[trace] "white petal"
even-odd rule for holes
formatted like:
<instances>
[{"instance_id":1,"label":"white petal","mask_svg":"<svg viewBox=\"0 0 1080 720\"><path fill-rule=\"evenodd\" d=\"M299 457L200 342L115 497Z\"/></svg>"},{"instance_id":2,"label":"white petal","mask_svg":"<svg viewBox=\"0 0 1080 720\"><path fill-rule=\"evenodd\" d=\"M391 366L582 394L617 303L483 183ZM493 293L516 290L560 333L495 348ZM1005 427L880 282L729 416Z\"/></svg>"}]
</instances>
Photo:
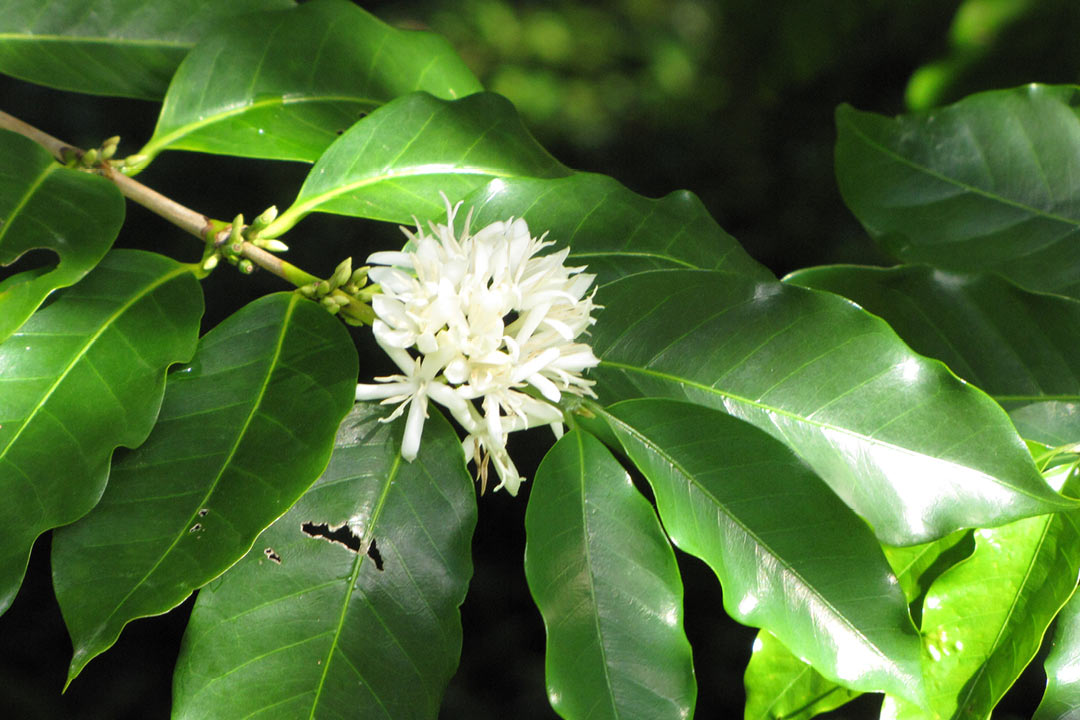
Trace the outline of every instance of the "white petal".
<instances>
[{"instance_id":1,"label":"white petal","mask_svg":"<svg viewBox=\"0 0 1080 720\"><path fill-rule=\"evenodd\" d=\"M427 413L427 398L423 391L419 390L413 399L410 407L401 447L401 457L410 462L414 460L418 453L424 423Z\"/></svg>"},{"instance_id":2,"label":"white petal","mask_svg":"<svg viewBox=\"0 0 1080 720\"><path fill-rule=\"evenodd\" d=\"M393 382L382 384L357 384L355 398L358 401L363 401L389 398L407 391L410 393L415 389L414 383L400 382Z\"/></svg>"},{"instance_id":3,"label":"white petal","mask_svg":"<svg viewBox=\"0 0 1080 720\"><path fill-rule=\"evenodd\" d=\"M536 373L526 378L526 381L538 389L544 397L554 403L558 403L561 398L561 394L558 388L549 380L540 374Z\"/></svg>"}]
</instances>

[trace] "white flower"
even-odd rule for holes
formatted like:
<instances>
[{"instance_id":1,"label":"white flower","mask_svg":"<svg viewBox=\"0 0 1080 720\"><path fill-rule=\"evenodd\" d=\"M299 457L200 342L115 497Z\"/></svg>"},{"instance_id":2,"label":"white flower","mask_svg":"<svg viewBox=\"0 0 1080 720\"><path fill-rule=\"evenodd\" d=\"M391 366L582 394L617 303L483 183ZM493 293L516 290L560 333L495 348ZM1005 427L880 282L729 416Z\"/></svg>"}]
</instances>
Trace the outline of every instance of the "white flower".
<instances>
[{"instance_id":1,"label":"white flower","mask_svg":"<svg viewBox=\"0 0 1080 720\"><path fill-rule=\"evenodd\" d=\"M377 400L398 405L386 422L409 410L401 452L408 461L416 458L429 398L447 408L468 434L464 443L467 459L476 462L483 488L489 461L494 464L502 486L515 495L522 480L505 448L508 433L548 423L560 434L562 413L556 405L564 393L592 396L591 384L581 373L599 363L588 344L575 341L594 323L592 295L587 293L595 277L564 265L569 249L545 255L537 254L554 243L532 237L524 219L495 222L473 234L469 233L470 211L460 238L455 236L453 224L458 207L447 204L447 225L430 223L430 235L418 223L416 232L402 228L410 241L403 252L376 252L368 258L370 279L382 288L371 304L377 317L372 328L376 340L403 373L376 379L379 383L357 385L356 400Z\"/></svg>"}]
</instances>

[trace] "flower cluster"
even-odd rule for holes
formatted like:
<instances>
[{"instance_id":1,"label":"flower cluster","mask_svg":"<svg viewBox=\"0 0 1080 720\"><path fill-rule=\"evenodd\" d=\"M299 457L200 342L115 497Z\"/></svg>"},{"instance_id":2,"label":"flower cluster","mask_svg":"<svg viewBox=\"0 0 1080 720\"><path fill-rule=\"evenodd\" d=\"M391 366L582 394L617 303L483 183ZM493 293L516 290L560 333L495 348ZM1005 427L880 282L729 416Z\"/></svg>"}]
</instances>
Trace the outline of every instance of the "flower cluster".
<instances>
[{"instance_id":1,"label":"flower cluster","mask_svg":"<svg viewBox=\"0 0 1080 720\"><path fill-rule=\"evenodd\" d=\"M507 435L514 431L549 423L560 435L562 414L555 405L564 393L592 396L591 383L580 374L599 363L588 344L574 341L594 322L592 295L587 293L595 276L564 266L568 248L544 256L537 253L554 243L532 237L523 218L495 222L470 235L470 211L460 237L455 237L454 219L460 203L452 208L447 200L448 224L430 224L430 235L417 223L417 232L402 228L411 241L402 252L377 252L368 257L371 278L382 290L372 298L374 338L401 370L401 374L375 378L379 384L358 384L355 398L398 405L386 422L409 410L400 454L409 461L416 458L429 399L443 405L468 433L463 444L467 460L476 462L483 489L489 461L494 465L502 486L514 496L523 480L506 451Z\"/></svg>"}]
</instances>

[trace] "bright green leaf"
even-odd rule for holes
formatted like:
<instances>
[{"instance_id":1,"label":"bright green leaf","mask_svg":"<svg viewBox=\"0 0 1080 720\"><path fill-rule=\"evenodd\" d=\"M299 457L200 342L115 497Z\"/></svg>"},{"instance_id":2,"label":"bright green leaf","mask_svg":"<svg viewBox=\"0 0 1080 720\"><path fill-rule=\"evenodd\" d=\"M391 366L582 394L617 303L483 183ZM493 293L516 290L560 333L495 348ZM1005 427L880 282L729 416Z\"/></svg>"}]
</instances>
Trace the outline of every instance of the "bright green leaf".
<instances>
[{"instance_id":1,"label":"bright green leaf","mask_svg":"<svg viewBox=\"0 0 1080 720\"><path fill-rule=\"evenodd\" d=\"M892 119L842 106L837 111L836 169L840 189L848 205L884 250L907 262L924 262L955 271L997 271L1028 288L1080 296L1080 195L1080 87L1034 85L977 94L948 107Z\"/></svg>"},{"instance_id":2,"label":"bright green leaf","mask_svg":"<svg viewBox=\"0 0 1080 720\"><path fill-rule=\"evenodd\" d=\"M610 718L655 720L692 717L696 694L691 650L682 626L682 585L673 552L648 501L635 489L627 473L598 439L576 430L564 436L547 454L536 472L525 520L527 539L524 573L547 630L546 668L548 696L553 708L566 720Z\"/></svg>"},{"instance_id":3,"label":"bright green leaf","mask_svg":"<svg viewBox=\"0 0 1080 720\"><path fill-rule=\"evenodd\" d=\"M53 534L54 588L75 649L68 681L93 658L113 644L127 621L166 612L182 602L192 591L221 574L249 550L259 533L285 512L326 467L338 423L352 405L357 368L355 349L344 327L318 305L294 293L280 293L261 298L239 310L202 338L192 362L170 374L157 425L144 444L114 463L109 485L96 509L80 521Z\"/></svg>"},{"instance_id":4,"label":"bright green leaf","mask_svg":"<svg viewBox=\"0 0 1080 720\"><path fill-rule=\"evenodd\" d=\"M434 218L445 215L445 207L439 193L444 192L452 203L493 179L521 176L546 178L567 176L571 171L556 161L531 136L509 102L496 94L478 93L457 101L444 101L420 92L391 101L354 125L323 154L310 171L294 204L263 233L270 238L286 231L309 212L318 211L411 224L413 217Z\"/></svg>"},{"instance_id":5,"label":"bright green leaf","mask_svg":"<svg viewBox=\"0 0 1080 720\"><path fill-rule=\"evenodd\" d=\"M884 322L835 295L718 272L669 270L636 274L607 285L596 296L604 309L592 331L594 348L602 363L591 373L605 402L640 396L668 396L712 406L752 422L794 448L849 506L869 521L882 541L897 545L923 543L962 528L1005 524L1013 519L1075 505L1056 494L1042 479L1005 413L988 396L956 379L942 364L914 354Z\"/></svg>"},{"instance_id":6,"label":"bright green leaf","mask_svg":"<svg viewBox=\"0 0 1080 720\"><path fill-rule=\"evenodd\" d=\"M151 157L164 149L180 149L252 157L314 162L331 143L362 116L394 97L420 89L450 100L480 91L482 87L443 37L424 32L397 30L346 0L314 0L288 11L254 15L242 23L227 26L199 43L182 62L170 86L154 135L140 152Z\"/></svg>"},{"instance_id":7,"label":"bright green leaf","mask_svg":"<svg viewBox=\"0 0 1080 720\"><path fill-rule=\"evenodd\" d=\"M664 527L677 547L704 560L716 573L722 585L725 611L741 623L768 629L798 656L813 664L826 677L864 691L889 690L919 699L919 639L908 615L907 602L871 530L784 445L748 423L701 405L662 399L641 399L619 403L603 412L632 461L651 483Z\"/></svg>"},{"instance_id":8,"label":"bright green leaf","mask_svg":"<svg viewBox=\"0 0 1080 720\"><path fill-rule=\"evenodd\" d=\"M646 270L673 268L721 269L763 279L773 279L772 274L748 255L739 244L716 223L696 196L687 191L674 192L661 199L652 199L636 194L608 176L581 173L558 179L511 178L494 180L465 198L465 208L475 207L472 226L479 229L492 222L523 216L535 236L545 233L559 247L567 245L572 249L568 261L587 266L601 284L625 275Z\"/></svg>"},{"instance_id":9,"label":"bright green leaf","mask_svg":"<svg viewBox=\"0 0 1080 720\"><path fill-rule=\"evenodd\" d=\"M1050 653L1046 658L1045 666L1048 682L1044 696L1032 720L1072 720L1080 709L1080 597L1075 592L1057 616Z\"/></svg>"},{"instance_id":10,"label":"bright green leaf","mask_svg":"<svg viewBox=\"0 0 1080 720\"><path fill-rule=\"evenodd\" d=\"M189 359L194 352L203 305L200 289L189 268L157 254L120 249L106 256L94 271L29 320L0 346L0 498L0 612L7 609L19 588L33 541L44 531L76 520L97 504L109 475L109 460L116 446L136 447L147 437L159 412L168 364Z\"/></svg>"},{"instance_id":11,"label":"bright green leaf","mask_svg":"<svg viewBox=\"0 0 1080 720\"><path fill-rule=\"evenodd\" d=\"M1024 409L1023 417L1056 418L1062 422L1055 429L1046 422L1025 437L1054 445L1077 424L1073 417L1080 401L1080 300L1025 291L997 275L953 273L920 266L886 269L846 266L803 269L785 278L785 282L830 291L849 298L885 320L913 350L945 362L956 374L990 394L1011 413ZM1029 406L1050 402L1054 406L1039 409ZM1065 442L1080 441L1079 433Z\"/></svg>"},{"instance_id":12,"label":"bright green leaf","mask_svg":"<svg viewBox=\"0 0 1080 720\"><path fill-rule=\"evenodd\" d=\"M36 268L17 273L0 282L0 341L6 338L24 322L53 290L75 284L98 263L111 246L124 220L124 198L111 182L96 176L65 168L38 144L20 135L0 129L0 249L0 266L11 264L29 250L41 248L54 251L60 262L52 268Z\"/></svg>"},{"instance_id":13,"label":"bright green leaf","mask_svg":"<svg viewBox=\"0 0 1080 720\"><path fill-rule=\"evenodd\" d=\"M446 686L457 665L461 647L460 607L472 572L470 545L477 512L474 487L462 461L461 446L449 424L435 411L425 425L424 442L414 463L402 462L398 452L402 421L389 426L376 421L386 413L380 407L361 405L343 422L328 470L286 515L265 531L249 554L218 580L201 590L186 633L174 679L174 718L237 718L253 716L291 718L435 718ZM308 523L341 528L360 551L303 532Z\"/></svg>"},{"instance_id":14,"label":"bright green leaf","mask_svg":"<svg viewBox=\"0 0 1080 720\"><path fill-rule=\"evenodd\" d=\"M745 720L804 720L841 706L861 694L824 677L808 663L795 656L767 630L761 630L755 640L744 678L747 695ZM883 548L908 603L920 598L931 582L959 557L971 554L965 540L971 536L969 531L959 531L940 540L917 546Z\"/></svg>"},{"instance_id":15,"label":"bright green leaf","mask_svg":"<svg viewBox=\"0 0 1080 720\"><path fill-rule=\"evenodd\" d=\"M284 8L295 4L290 0L229 0L225 2L207 2L203 0L113 0L89 4L78 0L57 0L44 4L39 0L0 0L0 71L31 82L71 91L157 100L163 96L171 76L190 48L211 29L222 24L237 24L236 16L257 10Z\"/></svg>"},{"instance_id":16,"label":"bright green leaf","mask_svg":"<svg viewBox=\"0 0 1080 720\"><path fill-rule=\"evenodd\" d=\"M932 718L936 720L986 717L1034 656L1051 621L1073 593L1080 565L1080 511L1070 511L1021 520L1000 528L975 530L975 549L971 557L942 574L929 588L924 604L922 629L925 649L923 662L931 713L923 712L888 697L883 708L882 718ZM1074 495L1080 488L1076 477L1064 489Z\"/></svg>"},{"instance_id":17,"label":"bright green leaf","mask_svg":"<svg viewBox=\"0 0 1080 720\"><path fill-rule=\"evenodd\" d=\"M754 642L751 656L744 678L747 696L744 720L806 720L843 705L862 694L824 678L809 664L795 656L774 636L766 630L760 630Z\"/></svg>"}]
</instances>

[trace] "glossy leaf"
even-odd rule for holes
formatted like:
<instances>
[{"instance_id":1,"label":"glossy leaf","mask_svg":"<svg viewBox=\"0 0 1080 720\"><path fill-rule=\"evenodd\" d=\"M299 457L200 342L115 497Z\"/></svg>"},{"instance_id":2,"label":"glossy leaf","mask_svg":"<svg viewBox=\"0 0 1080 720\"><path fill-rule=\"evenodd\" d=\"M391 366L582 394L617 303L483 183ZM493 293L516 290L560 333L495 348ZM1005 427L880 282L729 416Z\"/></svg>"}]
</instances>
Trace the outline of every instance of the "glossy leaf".
<instances>
[{"instance_id":1,"label":"glossy leaf","mask_svg":"<svg viewBox=\"0 0 1080 720\"><path fill-rule=\"evenodd\" d=\"M411 224L414 217L433 218L446 215L440 191L453 203L494 178L522 176L545 178L563 177L571 173L533 139L508 101L496 94L480 93L455 101L444 101L424 93L415 93L388 103L354 125L325 151L309 173L294 204L263 233L268 237L281 234L310 212L319 211Z\"/></svg>"},{"instance_id":2,"label":"glossy leaf","mask_svg":"<svg viewBox=\"0 0 1080 720\"><path fill-rule=\"evenodd\" d=\"M194 352L203 305L200 289L189 268L157 254L120 249L108 255L79 285L68 289L0 345L0 498L0 613L9 607L19 587L33 542L43 531L77 520L99 501L109 473L109 459L117 446L135 447L149 435L162 401L166 369L171 363L188 360Z\"/></svg>"},{"instance_id":3,"label":"glossy leaf","mask_svg":"<svg viewBox=\"0 0 1080 720\"><path fill-rule=\"evenodd\" d=\"M238 22L236 16L258 10L284 8L293 5L292 0L230 0L226 2L206 2L202 0L114 0L89 7L84 1L54 0L44 4L38 0L0 0L0 71L24 80L65 90L157 100L164 95L170 78L188 50L211 29L221 24Z\"/></svg>"},{"instance_id":4,"label":"glossy leaf","mask_svg":"<svg viewBox=\"0 0 1080 720\"><path fill-rule=\"evenodd\" d=\"M696 694L691 652L682 623L682 585L673 552L649 502L635 489L628 474L599 440L579 430L566 434L547 454L536 472L525 520L527 539L524 572L547 629L546 672L548 696L553 708L566 720L610 718L655 720L692 717Z\"/></svg>"},{"instance_id":5,"label":"glossy leaf","mask_svg":"<svg viewBox=\"0 0 1080 720\"><path fill-rule=\"evenodd\" d=\"M1032 720L1072 720L1080 710L1080 597L1075 592L1059 613L1056 619L1050 652L1046 658L1045 667L1048 681L1044 696L1034 715Z\"/></svg>"},{"instance_id":6,"label":"glossy leaf","mask_svg":"<svg viewBox=\"0 0 1080 720\"><path fill-rule=\"evenodd\" d=\"M924 262L955 271L998 271L1028 289L1080 294L1080 130L1080 89L1072 86L1029 85L1015 89L980 93L944 108L891 119L841 106L837 111L836 167L839 186L847 204L883 249L906 262Z\"/></svg>"},{"instance_id":7,"label":"glossy leaf","mask_svg":"<svg viewBox=\"0 0 1080 720\"><path fill-rule=\"evenodd\" d=\"M436 718L445 687L457 665L461 647L460 607L472 572L470 545L477 514L474 485L464 467L459 441L447 422L434 410L426 423L420 456L410 464L399 457L402 420L389 426L376 421L386 414L379 406L358 405L341 426L331 463L321 478L286 515L265 531L247 556L200 592L183 643L174 678L174 718L302 717L307 718ZM359 551L303 531L310 524L340 528Z\"/></svg>"},{"instance_id":8,"label":"glossy leaf","mask_svg":"<svg viewBox=\"0 0 1080 720\"><path fill-rule=\"evenodd\" d=\"M10 265L28 251L41 248L55 252L59 262L55 265L18 272L0 281L0 341L6 338L24 322L54 289L72 285L82 278L101 260L116 238L124 218L124 199L113 184L103 178L62 167L40 145L20 135L0 129L0 200L0 266Z\"/></svg>"},{"instance_id":9,"label":"glossy leaf","mask_svg":"<svg viewBox=\"0 0 1080 720\"><path fill-rule=\"evenodd\" d=\"M707 407L662 398L621 402L603 412L632 461L650 482L665 529L675 546L704 560L716 573L722 585L725 611L738 622L768 629L798 656L813 664L826 677L864 691L886 690L919 699L919 638L908 614L907 602L871 530L831 490L784 445L748 423Z\"/></svg>"},{"instance_id":10,"label":"glossy leaf","mask_svg":"<svg viewBox=\"0 0 1080 720\"><path fill-rule=\"evenodd\" d=\"M922 631L925 639L924 668L931 711L927 713L890 699L883 705L883 718L985 718L1033 658L1051 621L1075 590L1080 561L1080 511L1072 511L1021 520L1001 528L975 530L975 550L971 557L942 574L929 590L924 605ZM1075 495L1080 485L1074 477L1064 490Z\"/></svg>"},{"instance_id":11,"label":"glossy leaf","mask_svg":"<svg viewBox=\"0 0 1080 720\"><path fill-rule=\"evenodd\" d=\"M861 694L824 677L810 664L794 655L767 630L761 630L755 640L744 679L747 695L745 720L792 720L807 719L841 706ZM961 531L936 541L916 546L883 548L907 601L921 604L922 596L930 583L958 558L966 557L970 552L967 541L971 532Z\"/></svg>"},{"instance_id":12,"label":"glossy leaf","mask_svg":"<svg viewBox=\"0 0 1080 720\"><path fill-rule=\"evenodd\" d=\"M1046 424L1027 438L1052 444L1070 431L1069 414L1080 414L1080 301L1060 296L1028 292L997 275L952 273L922 266L887 269L846 266L803 269L785 278L785 282L829 291L848 297L882 318L916 351L943 361L958 375L984 390L1011 412L1037 403L1052 402L1062 407L1025 410L1025 416L1053 414L1061 421L1056 429ZM1080 440L1080 433L1070 440Z\"/></svg>"},{"instance_id":13,"label":"glossy leaf","mask_svg":"<svg viewBox=\"0 0 1080 720\"><path fill-rule=\"evenodd\" d=\"M524 217L534 235L548 234L547 239L555 242L557 247L570 246L569 262L586 265L599 285L624 275L647 270L671 268L721 269L762 279L773 279L773 275L749 256L738 243L717 224L696 196L687 191L674 192L660 199L652 199L636 194L609 176L587 173L578 173L565 178L543 180L530 178L496 179L465 197L463 207L474 208L472 224L475 229L512 217Z\"/></svg>"},{"instance_id":14,"label":"glossy leaf","mask_svg":"<svg viewBox=\"0 0 1080 720\"><path fill-rule=\"evenodd\" d=\"M962 528L1003 524L1020 517L1076 506L1048 488L1004 412L988 396L958 380L940 363L920 357L905 346L886 323L838 297L778 283L761 282L722 272L666 270L628 276L602 288L596 301L605 307L592 331L593 346L602 363L591 373L605 402L640 396L667 396L711 406L752 422L792 447L844 501L871 523L882 542L903 545L929 541Z\"/></svg>"},{"instance_id":15,"label":"glossy leaf","mask_svg":"<svg viewBox=\"0 0 1080 720\"><path fill-rule=\"evenodd\" d=\"M254 15L242 23L230 24L200 42L185 58L172 81L153 137L140 152L149 156L169 148L252 157L314 162L329 145L362 116L394 97L420 89L450 100L482 90L480 84L443 37L429 33L394 29L347 0L314 0L287 11Z\"/></svg>"},{"instance_id":16,"label":"glossy leaf","mask_svg":"<svg viewBox=\"0 0 1080 720\"><path fill-rule=\"evenodd\" d=\"M69 681L95 656L112 646L125 624L134 619L166 612L182 602L192 591L221 574L249 550L259 533L285 512L326 467L338 423L351 406L358 364L353 345L343 326L318 305L292 292L266 296L242 308L202 338L193 361L170 375L158 422L146 443L114 463L109 485L99 505L81 521L54 533L52 561L55 591L74 646Z\"/></svg>"},{"instance_id":17,"label":"glossy leaf","mask_svg":"<svg viewBox=\"0 0 1080 720\"><path fill-rule=\"evenodd\" d=\"M744 679L747 695L744 720L806 720L843 705L862 694L824 678L809 664L795 656L774 636L766 630L761 630L755 639Z\"/></svg>"}]
</instances>

